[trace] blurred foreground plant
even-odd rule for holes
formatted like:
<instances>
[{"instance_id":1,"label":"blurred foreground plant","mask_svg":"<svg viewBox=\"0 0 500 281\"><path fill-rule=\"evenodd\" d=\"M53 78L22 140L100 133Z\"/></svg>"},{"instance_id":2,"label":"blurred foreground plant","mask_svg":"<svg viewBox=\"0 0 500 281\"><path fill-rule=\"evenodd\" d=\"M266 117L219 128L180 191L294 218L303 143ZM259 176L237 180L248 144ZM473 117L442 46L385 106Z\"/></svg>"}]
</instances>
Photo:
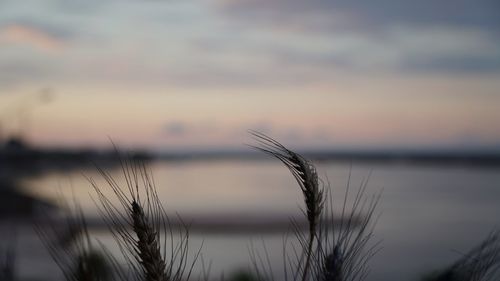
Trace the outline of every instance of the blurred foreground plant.
<instances>
[{"instance_id":1,"label":"blurred foreground plant","mask_svg":"<svg viewBox=\"0 0 500 281\"><path fill-rule=\"evenodd\" d=\"M68 215L64 218L65 221L63 225L58 224L47 216L48 222L37 224L35 229L48 250L53 259L61 269L66 280L69 281L107 281L114 280L114 268L111 262L114 261L105 251L94 246L88 232L86 220L81 209L77 207L76 211L73 212L70 208L67 208Z\"/></svg>"},{"instance_id":2,"label":"blurred foreground plant","mask_svg":"<svg viewBox=\"0 0 500 281\"><path fill-rule=\"evenodd\" d=\"M500 265L500 232L498 231L493 232L482 242L463 256L450 266L444 270L430 275L423 279L423 281L496 281L500 279L499 271Z\"/></svg>"},{"instance_id":3,"label":"blurred foreground plant","mask_svg":"<svg viewBox=\"0 0 500 281\"><path fill-rule=\"evenodd\" d=\"M15 243L13 243L0 250L0 280L5 281L14 281L15 279L15 266L16 262L15 251Z\"/></svg>"},{"instance_id":4,"label":"blurred foreground plant","mask_svg":"<svg viewBox=\"0 0 500 281\"><path fill-rule=\"evenodd\" d=\"M200 251L199 250L190 264L188 260L188 246L189 234L187 226L179 230L179 241L174 241L174 234L168 217L158 197L152 176L147 170L144 164L138 160L120 159L125 185L121 186L110 174L102 169L97 168L118 201L118 205L105 195L102 187L98 185L94 179L88 178L97 195L101 215L115 239L126 262L125 267L119 265L116 259L110 254L93 246L92 240L89 235L83 213L79 208L75 215L70 211L63 230L56 222L50 222L45 225L39 224L36 228L38 234L56 263L62 269L66 281L107 281L111 280L166 281L182 281L190 279L191 273Z\"/></svg>"}]
</instances>

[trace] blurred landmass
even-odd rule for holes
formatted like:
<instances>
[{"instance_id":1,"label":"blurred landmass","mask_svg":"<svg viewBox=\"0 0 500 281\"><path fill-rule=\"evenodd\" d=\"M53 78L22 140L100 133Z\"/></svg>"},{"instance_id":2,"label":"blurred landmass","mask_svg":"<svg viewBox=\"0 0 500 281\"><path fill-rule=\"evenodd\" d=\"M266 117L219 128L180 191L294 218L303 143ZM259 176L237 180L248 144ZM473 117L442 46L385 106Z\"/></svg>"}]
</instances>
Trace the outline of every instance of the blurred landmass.
<instances>
[{"instance_id":1,"label":"blurred landmass","mask_svg":"<svg viewBox=\"0 0 500 281\"><path fill-rule=\"evenodd\" d=\"M53 171L66 172L73 170L81 169L86 166L93 165L97 165L101 167L111 168L119 165L120 160L118 154L115 150L67 149L39 149L31 147L21 138L12 137L7 139L2 143L0 143L0 220L8 218L23 219L27 219L32 218L34 214L56 209L55 204L44 201L31 195L23 193L20 187L21 180ZM146 161L151 158L148 153L142 152L129 153L131 158Z\"/></svg>"}]
</instances>

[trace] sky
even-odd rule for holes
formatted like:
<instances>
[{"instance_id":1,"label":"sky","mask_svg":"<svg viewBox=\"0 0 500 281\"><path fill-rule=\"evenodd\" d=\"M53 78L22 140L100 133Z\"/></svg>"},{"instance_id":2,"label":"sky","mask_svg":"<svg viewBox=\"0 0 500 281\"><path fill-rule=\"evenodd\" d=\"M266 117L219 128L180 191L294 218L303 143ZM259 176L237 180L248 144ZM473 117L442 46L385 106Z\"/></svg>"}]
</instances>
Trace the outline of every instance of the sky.
<instances>
[{"instance_id":1,"label":"sky","mask_svg":"<svg viewBox=\"0 0 500 281\"><path fill-rule=\"evenodd\" d=\"M259 130L293 147L340 149L500 149L500 2L493 0L225 0L85 0L0 0L0 137L20 135L33 145L47 147L107 147L112 139L122 146L163 150L178 149L237 149L252 141L247 130Z\"/></svg>"}]
</instances>

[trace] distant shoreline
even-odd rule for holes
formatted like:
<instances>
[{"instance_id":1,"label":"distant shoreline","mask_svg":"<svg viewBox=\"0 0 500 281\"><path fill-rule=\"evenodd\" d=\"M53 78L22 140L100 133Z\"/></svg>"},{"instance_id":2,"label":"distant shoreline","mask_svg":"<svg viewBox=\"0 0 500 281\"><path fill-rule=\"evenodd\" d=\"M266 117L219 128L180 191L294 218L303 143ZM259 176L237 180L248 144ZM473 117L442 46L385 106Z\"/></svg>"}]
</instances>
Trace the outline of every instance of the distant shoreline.
<instances>
[{"instance_id":1,"label":"distant shoreline","mask_svg":"<svg viewBox=\"0 0 500 281\"><path fill-rule=\"evenodd\" d=\"M475 166L491 166L493 167L500 166L500 152L456 153L424 152L351 152L321 151L307 152L301 152L305 157L314 161L323 162L358 162L375 163L429 165L452 165ZM168 161L189 161L208 160L212 161L219 160L264 160L269 158L262 154L249 152L203 152L181 153L165 152L154 156L154 159Z\"/></svg>"},{"instance_id":2,"label":"distant shoreline","mask_svg":"<svg viewBox=\"0 0 500 281\"><path fill-rule=\"evenodd\" d=\"M102 150L79 148L35 148L18 139L12 139L2 144L0 142L0 166L14 168L25 168L37 170L45 170L50 167L62 169L75 168L83 166L96 164L115 165L119 164L122 156L130 157L143 161L155 160L166 161L205 161L228 160L258 160L269 159L266 155L249 149L245 150L221 148L222 149L176 150L158 152L146 149L117 151L116 149L106 149ZM300 154L309 159L321 162L356 162L411 165L449 165L495 167L500 166L500 150L477 149L473 150L459 150L448 148L449 149L408 150L398 149L360 150L334 150L328 149L302 150Z\"/></svg>"}]
</instances>

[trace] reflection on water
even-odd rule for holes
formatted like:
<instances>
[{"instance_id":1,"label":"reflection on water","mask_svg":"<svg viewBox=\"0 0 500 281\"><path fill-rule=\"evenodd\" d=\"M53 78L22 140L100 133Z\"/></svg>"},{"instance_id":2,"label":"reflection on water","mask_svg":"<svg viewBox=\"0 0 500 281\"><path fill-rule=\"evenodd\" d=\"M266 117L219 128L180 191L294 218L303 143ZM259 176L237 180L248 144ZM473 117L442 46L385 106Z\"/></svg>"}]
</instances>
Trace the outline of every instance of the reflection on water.
<instances>
[{"instance_id":1,"label":"reflection on water","mask_svg":"<svg viewBox=\"0 0 500 281\"><path fill-rule=\"evenodd\" d=\"M367 193L372 194L384 189L379 208L381 215L375 231L376 239L382 239L383 249L372 259L370 280L416 280L421 274L447 265L458 257L457 251L464 252L480 241L493 229L500 226L500 220L497 215L500 211L500 174L497 168L475 168L408 165L410 166L371 164L353 164L352 169L351 184L354 189L372 172ZM195 219L199 218L233 216L273 216L286 218L300 214L301 194L294 180L283 166L273 161L227 161L152 162L150 166L154 176L160 197L169 213L175 213ZM248 245L252 239L258 245L261 240L265 241L269 251L271 260L279 273L282 267L281 257L282 233L242 234L219 233L215 234L196 233L192 238L194 252L203 240L203 254L206 261L212 260L212 273L216 276L223 270L227 272L249 265ZM101 187L106 184L93 169L63 174L52 173L25 180L22 184L28 192L37 196L54 200L63 196L67 198L76 197L89 217L98 215L92 197L93 191L85 176L96 180ZM349 177L350 164L318 163L319 175L329 181L334 190L334 199L339 207L343 199L343 193ZM36 264L36 254L32 259L20 253L26 264ZM111 239L107 233L97 232L100 239L105 242ZM120 170L111 171L113 177L121 179Z\"/></svg>"},{"instance_id":2,"label":"reflection on water","mask_svg":"<svg viewBox=\"0 0 500 281\"><path fill-rule=\"evenodd\" d=\"M216 214L223 213L269 214L267 213L289 214L298 213L297 206L301 199L301 192L295 187L296 183L284 168L271 161L255 162L238 162L234 161L210 162L201 162L155 162L150 165L156 184L160 198L168 212L177 212L184 215L212 213ZM95 171L90 169L83 172L76 172L64 175L56 174L51 174L25 182L24 185L29 187L29 191L45 198L57 198L58 193L70 198L74 195L82 205L85 211L92 214L96 213L95 204L89 195L94 192L85 177L89 177L95 180L99 186L106 186L105 180ZM121 172L118 168L110 173L122 184L125 184ZM111 195L110 189L104 189L104 192L108 191L107 195Z\"/></svg>"}]
</instances>

